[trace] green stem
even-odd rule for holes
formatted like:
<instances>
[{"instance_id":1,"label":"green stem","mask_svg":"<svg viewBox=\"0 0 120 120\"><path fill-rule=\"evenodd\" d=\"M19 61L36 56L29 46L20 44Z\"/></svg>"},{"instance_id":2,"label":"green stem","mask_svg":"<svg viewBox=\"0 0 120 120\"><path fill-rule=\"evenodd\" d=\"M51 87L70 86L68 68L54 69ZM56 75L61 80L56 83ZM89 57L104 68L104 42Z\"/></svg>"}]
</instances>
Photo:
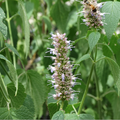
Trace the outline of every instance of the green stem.
<instances>
[{"instance_id":1,"label":"green stem","mask_svg":"<svg viewBox=\"0 0 120 120\"><path fill-rule=\"evenodd\" d=\"M7 19L6 19L8 23L8 25L10 37L11 42L12 46L14 46L13 41L12 33L10 21L9 11L8 4L8 0L5 1L5 2L7 14ZM13 56L13 61L15 69L16 69L16 58L14 52L12 52Z\"/></svg>"},{"instance_id":2,"label":"green stem","mask_svg":"<svg viewBox=\"0 0 120 120\"><path fill-rule=\"evenodd\" d=\"M99 119L102 119L101 114L101 103L100 99L101 101L100 97L99 86L98 79L95 67L94 68L95 77L96 85L96 89L97 99L98 109ZM96 62L97 52L97 46L96 44L95 57L94 61Z\"/></svg>"},{"instance_id":3,"label":"green stem","mask_svg":"<svg viewBox=\"0 0 120 120\"><path fill-rule=\"evenodd\" d=\"M82 99L78 112L78 114L80 114L85 100L86 96L88 91L89 85L91 78L94 67L94 63L93 62L92 66L89 77L87 83L86 88L84 92L84 94L82 98Z\"/></svg>"},{"instance_id":4,"label":"green stem","mask_svg":"<svg viewBox=\"0 0 120 120\"><path fill-rule=\"evenodd\" d=\"M60 110L63 110L64 102L63 100L60 107Z\"/></svg>"},{"instance_id":5,"label":"green stem","mask_svg":"<svg viewBox=\"0 0 120 120\"><path fill-rule=\"evenodd\" d=\"M0 60L0 64L4 71L7 75L11 81L13 81L9 74L8 73L1 61Z\"/></svg>"},{"instance_id":6,"label":"green stem","mask_svg":"<svg viewBox=\"0 0 120 120\"><path fill-rule=\"evenodd\" d=\"M78 14L77 23L79 35L80 38L80 16ZM75 4L77 11L78 12L79 12L78 9L77 2L76 0Z\"/></svg>"},{"instance_id":7,"label":"green stem","mask_svg":"<svg viewBox=\"0 0 120 120\"><path fill-rule=\"evenodd\" d=\"M99 119L102 119L101 114L101 102L99 89L99 85L97 76L95 68L94 67L95 79L96 83L96 87L97 99L98 109Z\"/></svg>"}]
</instances>

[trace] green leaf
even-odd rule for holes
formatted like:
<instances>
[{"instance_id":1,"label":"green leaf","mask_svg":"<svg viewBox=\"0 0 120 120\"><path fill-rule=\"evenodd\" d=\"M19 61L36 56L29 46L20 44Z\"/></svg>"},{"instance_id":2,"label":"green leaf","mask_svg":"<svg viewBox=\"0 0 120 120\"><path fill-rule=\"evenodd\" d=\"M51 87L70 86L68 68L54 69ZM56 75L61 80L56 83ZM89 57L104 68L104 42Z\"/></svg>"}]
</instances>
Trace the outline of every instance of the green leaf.
<instances>
[{"instance_id":1,"label":"green leaf","mask_svg":"<svg viewBox=\"0 0 120 120\"><path fill-rule=\"evenodd\" d=\"M28 109L24 106L23 105L18 109L14 109L12 108L8 110L8 108L3 107L5 108L0 108L0 119L3 119L1 120L6 119L14 120L17 119L33 119L34 118L33 114L32 116Z\"/></svg>"},{"instance_id":2,"label":"green leaf","mask_svg":"<svg viewBox=\"0 0 120 120\"><path fill-rule=\"evenodd\" d=\"M114 92L115 93L110 93L106 96L107 98L110 102L112 106L113 114L113 119L120 119L120 95L118 98L118 95Z\"/></svg>"},{"instance_id":3,"label":"green leaf","mask_svg":"<svg viewBox=\"0 0 120 120\"><path fill-rule=\"evenodd\" d=\"M32 2L28 1L25 2L25 7L28 18L28 20L31 16L33 12L34 8L34 4Z\"/></svg>"},{"instance_id":4,"label":"green leaf","mask_svg":"<svg viewBox=\"0 0 120 120\"><path fill-rule=\"evenodd\" d=\"M34 116L35 112L35 108L33 100L29 95L27 95L23 104L29 111L32 116Z\"/></svg>"},{"instance_id":5,"label":"green leaf","mask_svg":"<svg viewBox=\"0 0 120 120\"><path fill-rule=\"evenodd\" d=\"M42 17L47 26L49 32L51 32L51 23L50 19L46 16L44 16Z\"/></svg>"},{"instance_id":6,"label":"green leaf","mask_svg":"<svg viewBox=\"0 0 120 120\"><path fill-rule=\"evenodd\" d=\"M98 32L93 32L91 33L90 33L88 38L88 42L90 49L91 52L95 46L100 38L100 33Z\"/></svg>"},{"instance_id":7,"label":"green leaf","mask_svg":"<svg viewBox=\"0 0 120 120\"><path fill-rule=\"evenodd\" d=\"M74 111L73 107L72 107L73 105L76 110L79 106L80 104L81 103L77 103L72 105L70 104L68 105L65 110L65 113L71 113L69 112Z\"/></svg>"},{"instance_id":8,"label":"green leaf","mask_svg":"<svg viewBox=\"0 0 120 120\"><path fill-rule=\"evenodd\" d=\"M72 10L69 14L68 18L67 29L68 31L77 21L78 15L76 10Z\"/></svg>"},{"instance_id":9,"label":"green leaf","mask_svg":"<svg viewBox=\"0 0 120 120\"><path fill-rule=\"evenodd\" d=\"M20 105L22 105L24 101L26 96L24 87L23 86L21 83L19 83L18 88L18 92L16 96L15 96L14 92L15 94L15 88L13 84L14 83L11 83L7 85L7 87L10 99L11 99L12 106L14 106L16 108L20 107Z\"/></svg>"},{"instance_id":10,"label":"green leaf","mask_svg":"<svg viewBox=\"0 0 120 120\"><path fill-rule=\"evenodd\" d=\"M57 112L53 115L52 120L64 120L64 115L63 111L59 111Z\"/></svg>"},{"instance_id":11,"label":"green leaf","mask_svg":"<svg viewBox=\"0 0 120 120\"><path fill-rule=\"evenodd\" d=\"M13 51L20 59L20 56L18 52L14 47L7 43L5 43L6 47Z\"/></svg>"},{"instance_id":12,"label":"green leaf","mask_svg":"<svg viewBox=\"0 0 120 120\"><path fill-rule=\"evenodd\" d=\"M9 108L0 108L0 119L12 119L12 111L10 110L7 109Z\"/></svg>"},{"instance_id":13,"label":"green leaf","mask_svg":"<svg viewBox=\"0 0 120 120\"><path fill-rule=\"evenodd\" d=\"M42 106L45 100L45 96L46 90L44 84L44 82L40 74L37 72L33 70L30 70L26 72L26 74L21 76L19 80L23 85L24 83L24 85L26 89L26 93L30 95L32 98L34 102L35 107L35 111L36 115L40 116L41 112Z\"/></svg>"},{"instance_id":14,"label":"green leaf","mask_svg":"<svg viewBox=\"0 0 120 120\"><path fill-rule=\"evenodd\" d=\"M1 72L0 75L0 84L1 92L2 92L4 97L7 102L11 102L10 101L7 89L1 75ZM1 95L1 97L2 97L2 96Z\"/></svg>"},{"instance_id":15,"label":"green leaf","mask_svg":"<svg viewBox=\"0 0 120 120\"><path fill-rule=\"evenodd\" d=\"M91 58L90 55L91 54L86 54L84 55L79 59L76 61L76 64L81 64L79 63L87 59ZM77 66L75 65L74 65L73 69Z\"/></svg>"},{"instance_id":16,"label":"green leaf","mask_svg":"<svg viewBox=\"0 0 120 120\"><path fill-rule=\"evenodd\" d=\"M3 12L2 8L0 8L0 31L3 35L6 40L7 36L7 26L3 23L3 19L6 18L5 15L4 10Z\"/></svg>"},{"instance_id":17,"label":"green leaf","mask_svg":"<svg viewBox=\"0 0 120 120\"><path fill-rule=\"evenodd\" d=\"M57 0L56 2L52 7L50 12L51 16L56 23L58 28L62 33L66 32L66 31L67 21L68 23L67 18L69 13L69 9L68 6L61 2L61 0Z\"/></svg>"},{"instance_id":18,"label":"green leaf","mask_svg":"<svg viewBox=\"0 0 120 120\"><path fill-rule=\"evenodd\" d=\"M118 89L118 95L120 95L120 69L117 63L113 60L111 58L105 57L105 58L109 65L112 73L113 75L114 80Z\"/></svg>"},{"instance_id":19,"label":"green leaf","mask_svg":"<svg viewBox=\"0 0 120 120\"><path fill-rule=\"evenodd\" d=\"M48 103L48 108L50 116L51 119L53 115L58 111L59 111L60 105L56 103L50 103L49 105Z\"/></svg>"},{"instance_id":20,"label":"green leaf","mask_svg":"<svg viewBox=\"0 0 120 120\"><path fill-rule=\"evenodd\" d=\"M102 48L103 54L108 57L110 57L114 56L114 54L112 50L109 45L105 44L101 44L103 45Z\"/></svg>"},{"instance_id":21,"label":"green leaf","mask_svg":"<svg viewBox=\"0 0 120 120\"><path fill-rule=\"evenodd\" d=\"M16 70L13 65L8 59L7 61L7 57L6 59L3 55L0 54L0 59L1 59L5 60L9 69L12 80L16 88L15 95L17 95L18 87L18 79Z\"/></svg>"},{"instance_id":22,"label":"green leaf","mask_svg":"<svg viewBox=\"0 0 120 120\"><path fill-rule=\"evenodd\" d=\"M87 120L92 119L90 120L95 120L93 116L89 114L80 114L79 117L80 120Z\"/></svg>"},{"instance_id":23,"label":"green leaf","mask_svg":"<svg viewBox=\"0 0 120 120\"><path fill-rule=\"evenodd\" d=\"M78 115L74 114L65 114L65 120L80 120Z\"/></svg>"},{"instance_id":24,"label":"green leaf","mask_svg":"<svg viewBox=\"0 0 120 120\"><path fill-rule=\"evenodd\" d=\"M29 46L30 42L30 33L29 22L27 16L27 15L23 2L20 0L18 0L18 11L19 9L18 13L22 19L24 31L25 37L25 48L26 56L27 56L29 52L29 48L30 44Z\"/></svg>"},{"instance_id":25,"label":"green leaf","mask_svg":"<svg viewBox=\"0 0 120 120\"><path fill-rule=\"evenodd\" d=\"M114 1L115 2L112 1L108 1L110 2L106 2L102 8L102 12L107 13L109 13L105 15L105 21L103 21L107 24L104 24L104 29L105 27L106 34L109 40L110 40L111 37L116 29L117 28L120 17L120 2Z\"/></svg>"},{"instance_id":26,"label":"green leaf","mask_svg":"<svg viewBox=\"0 0 120 120\"><path fill-rule=\"evenodd\" d=\"M26 107L22 105L19 109L14 110L13 119L33 119L34 118L34 114L31 114L31 113Z\"/></svg>"}]
</instances>

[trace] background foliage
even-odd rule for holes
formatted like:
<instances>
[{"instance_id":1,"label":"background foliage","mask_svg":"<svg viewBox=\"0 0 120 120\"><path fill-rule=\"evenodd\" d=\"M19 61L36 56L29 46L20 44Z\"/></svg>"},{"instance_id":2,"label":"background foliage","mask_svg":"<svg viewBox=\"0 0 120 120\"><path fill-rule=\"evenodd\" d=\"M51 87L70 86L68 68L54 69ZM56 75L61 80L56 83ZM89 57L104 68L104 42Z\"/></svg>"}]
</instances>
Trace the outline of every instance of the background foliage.
<instances>
[{"instance_id":1,"label":"background foliage","mask_svg":"<svg viewBox=\"0 0 120 120\"><path fill-rule=\"evenodd\" d=\"M83 15L79 12L82 11L82 5L79 0L78 1L74 0L0 0L0 97L0 119L40 119L38 118L47 119L103 119L120 119L120 96L119 98L120 92L120 1L108 1L98 0L98 2L105 2L101 10L103 12L107 13L104 20L105 24L104 27L96 31L87 27L82 21ZM74 90L80 91L76 96L73 101L66 101L63 108L64 111L59 110L60 105L57 101L52 98L52 94L55 92L51 84L47 81L51 79L51 74L47 67L54 62L49 58L44 56L50 56L47 48L53 47L51 45L52 40L50 39L51 33L55 33L57 30L61 33L66 33L66 35L72 42L75 47L72 51L69 52L69 56L75 65L73 72L74 74L78 74L78 77L82 79L82 81L76 81L82 84L74 86ZM90 74L91 68L93 61L95 64L95 66L91 76L90 83L88 91L81 114L77 116L77 112L81 103L81 100L86 87L86 84ZM96 51L97 51L97 55L95 56Z\"/></svg>"}]
</instances>

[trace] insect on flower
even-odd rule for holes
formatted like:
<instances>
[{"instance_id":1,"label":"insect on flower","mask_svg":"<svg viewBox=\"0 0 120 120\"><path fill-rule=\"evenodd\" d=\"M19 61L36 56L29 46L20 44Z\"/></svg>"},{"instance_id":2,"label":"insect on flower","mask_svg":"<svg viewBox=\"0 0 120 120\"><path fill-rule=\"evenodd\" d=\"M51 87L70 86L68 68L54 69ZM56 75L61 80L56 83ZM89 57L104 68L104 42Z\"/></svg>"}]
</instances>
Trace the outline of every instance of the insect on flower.
<instances>
[{"instance_id":1,"label":"insect on flower","mask_svg":"<svg viewBox=\"0 0 120 120\"><path fill-rule=\"evenodd\" d=\"M85 2L93 12L97 12L97 8L94 6L96 5L94 5L88 0L84 0L84 4Z\"/></svg>"}]
</instances>

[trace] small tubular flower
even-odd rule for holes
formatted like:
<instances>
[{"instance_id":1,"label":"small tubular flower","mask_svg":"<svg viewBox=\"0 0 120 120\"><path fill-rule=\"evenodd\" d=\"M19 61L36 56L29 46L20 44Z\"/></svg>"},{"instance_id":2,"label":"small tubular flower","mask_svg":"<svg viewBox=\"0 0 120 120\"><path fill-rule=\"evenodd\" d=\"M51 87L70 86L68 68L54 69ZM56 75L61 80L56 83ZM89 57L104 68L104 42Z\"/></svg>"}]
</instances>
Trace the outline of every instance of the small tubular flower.
<instances>
[{"instance_id":1,"label":"small tubular flower","mask_svg":"<svg viewBox=\"0 0 120 120\"><path fill-rule=\"evenodd\" d=\"M70 44L70 40L67 40L66 36L65 38L65 34L61 34L57 33L58 34L52 34L52 37L51 37L53 40L52 44L54 47L55 48L50 49L50 53L51 51L55 56L51 58L54 60L53 66L50 66L51 72L54 74L51 76L52 80L51 81L54 88L56 92L57 93L53 95L53 98L59 100L63 100L61 101L72 99L74 98L73 90L72 87L74 87L77 78L72 74L72 66L70 60L69 62L69 57L67 57L68 50L71 50L72 46Z\"/></svg>"},{"instance_id":2,"label":"small tubular flower","mask_svg":"<svg viewBox=\"0 0 120 120\"><path fill-rule=\"evenodd\" d=\"M104 17L105 13L101 13L100 10L101 6L102 8L103 3L97 3L97 0L90 0L92 1L88 0L83 0L85 1L81 2L83 5L83 9L82 13L83 13L85 19L83 19L83 22L85 22L85 24L91 28L100 28L98 27L103 26L102 18Z\"/></svg>"}]
</instances>

